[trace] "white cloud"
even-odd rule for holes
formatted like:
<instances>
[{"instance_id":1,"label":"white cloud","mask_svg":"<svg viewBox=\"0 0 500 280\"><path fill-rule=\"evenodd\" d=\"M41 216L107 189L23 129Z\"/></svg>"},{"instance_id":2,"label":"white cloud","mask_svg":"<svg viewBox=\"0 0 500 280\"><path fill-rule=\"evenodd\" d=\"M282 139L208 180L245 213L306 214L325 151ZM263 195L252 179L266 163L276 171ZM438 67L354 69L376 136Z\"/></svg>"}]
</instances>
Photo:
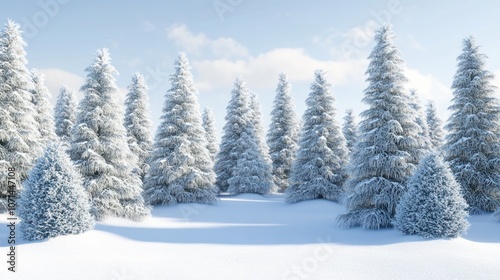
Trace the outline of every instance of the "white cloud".
<instances>
[{"instance_id":1,"label":"white cloud","mask_svg":"<svg viewBox=\"0 0 500 280\"><path fill-rule=\"evenodd\" d=\"M232 60L224 59L193 61L193 67L197 73L196 77L199 82L205 84L209 84L213 87L226 87L231 85L237 75L242 75L253 88L257 89L274 87L278 76L280 72L287 72L290 81L312 81L313 72L317 69L323 69L329 72L331 80L334 85L340 85L352 82L356 82L364 80L364 74L367 64L367 60L335 61L324 61L318 60L306 54L304 50L299 48L279 48L242 60Z\"/></svg>"},{"instance_id":2,"label":"white cloud","mask_svg":"<svg viewBox=\"0 0 500 280\"><path fill-rule=\"evenodd\" d=\"M74 91L76 93L78 100L82 96L79 90L84 81L84 79L78 75L61 69L53 68L47 68L45 69L39 69L39 72L45 76L45 84L49 90L51 94L51 104L55 105L55 101L59 93L61 86L63 85Z\"/></svg>"},{"instance_id":3,"label":"white cloud","mask_svg":"<svg viewBox=\"0 0 500 280\"><path fill-rule=\"evenodd\" d=\"M167 37L173 41L182 50L198 54L208 51L217 58L227 58L235 57L237 58L249 56L248 50L242 45L231 38L222 37L213 40L203 33L193 34L185 24L175 24L167 29Z\"/></svg>"}]
</instances>

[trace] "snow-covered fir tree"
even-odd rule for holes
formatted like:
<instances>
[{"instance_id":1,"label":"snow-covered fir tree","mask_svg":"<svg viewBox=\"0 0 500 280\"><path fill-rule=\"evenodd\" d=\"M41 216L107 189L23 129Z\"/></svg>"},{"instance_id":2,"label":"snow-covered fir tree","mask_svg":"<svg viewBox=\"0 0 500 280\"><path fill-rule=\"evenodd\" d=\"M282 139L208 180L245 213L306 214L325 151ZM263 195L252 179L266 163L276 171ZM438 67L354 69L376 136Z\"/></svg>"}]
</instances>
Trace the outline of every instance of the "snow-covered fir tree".
<instances>
[{"instance_id":1,"label":"snow-covered fir tree","mask_svg":"<svg viewBox=\"0 0 500 280\"><path fill-rule=\"evenodd\" d=\"M343 134L346 140L347 147L349 151L350 152L353 148L358 136L357 135L357 129L358 131L356 120L354 115L353 110L349 109L350 110L346 110L346 113L343 119L344 120L343 124L342 129Z\"/></svg>"},{"instance_id":2,"label":"snow-covered fir tree","mask_svg":"<svg viewBox=\"0 0 500 280\"><path fill-rule=\"evenodd\" d=\"M433 102L429 100L426 107L426 119L429 131L429 138L433 149L438 150L440 149L443 143L444 134L443 129L443 123L441 119L437 116L437 112Z\"/></svg>"},{"instance_id":3,"label":"snow-covered fir tree","mask_svg":"<svg viewBox=\"0 0 500 280\"><path fill-rule=\"evenodd\" d=\"M427 122L425 113L422 107L420 98L419 98L416 90L412 89L410 92L410 107L415 111L414 115L416 124L420 127L421 131L418 135L423 139L419 140L423 143L422 149L427 151L432 148L432 144L430 140L429 134L429 130Z\"/></svg>"},{"instance_id":4,"label":"snow-covered fir tree","mask_svg":"<svg viewBox=\"0 0 500 280\"><path fill-rule=\"evenodd\" d=\"M149 204L163 204L170 205L178 203L216 203L218 190L215 184L215 175L211 158L207 146L206 134L202 126L202 119L196 95L197 91L194 84L188 59L185 53L180 53L175 64L175 71L171 76L171 89L168 90L162 116L162 122L157 130L154 146L149 162L151 166L145 178L144 195Z\"/></svg>"},{"instance_id":5,"label":"snow-covered fir tree","mask_svg":"<svg viewBox=\"0 0 500 280\"><path fill-rule=\"evenodd\" d=\"M348 152L345 139L341 131L340 126L335 119L336 112L334 106L334 98L331 91L331 84L327 81L325 72L318 69L315 73L315 80L311 85L311 92L306 100L307 108L303 117L304 124L301 133L297 155L292 165L290 176L290 185L285 192L286 196L286 202L292 203L304 200L321 198L338 201L343 193L343 185L347 177L345 170L347 163Z\"/></svg>"},{"instance_id":6,"label":"snow-covered fir tree","mask_svg":"<svg viewBox=\"0 0 500 280\"><path fill-rule=\"evenodd\" d=\"M76 116L77 106L76 98L74 92L65 86L61 86L59 94L54 109L55 131L57 136L63 141L69 141L71 138L71 130L76 120Z\"/></svg>"},{"instance_id":7,"label":"snow-covered fir tree","mask_svg":"<svg viewBox=\"0 0 500 280\"><path fill-rule=\"evenodd\" d=\"M41 137L36 120L36 111L31 101L32 97L29 91L31 84L29 73L26 67L27 62L25 48L26 44L21 35L21 29L19 25L9 20L0 34L0 179L0 204L0 213L5 211L7 206L6 201L8 186L7 173L9 168L15 168L16 179L17 181L15 192L19 191L21 184L18 182L26 180L29 171L32 167L35 159L43 152L43 145L41 141Z\"/></svg>"},{"instance_id":8,"label":"snow-covered fir tree","mask_svg":"<svg viewBox=\"0 0 500 280\"><path fill-rule=\"evenodd\" d=\"M284 192L289 186L288 180L292 163L295 157L298 146L299 127L296 113L295 112L291 95L291 86L285 73L280 74L272 111L271 114L271 120L267 137L267 143L269 148L269 152L272 162L272 172L275 184L279 192Z\"/></svg>"},{"instance_id":9,"label":"snow-covered fir tree","mask_svg":"<svg viewBox=\"0 0 500 280\"><path fill-rule=\"evenodd\" d=\"M270 165L273 163L269 154L269 148L266 141L264 129L262 122L262 111L261 107L260 102L256 93L250 91L250 103L249 103L251 115L251 119L253 122L253 126L255 130L255 135L257 143L259 150L267 164Z\"/></svg>"},{"instance_id":10,"label":"snow-covered fir tree","mask_svg":"<svg viewBox=\"0 0 500 280\"><path fill-rule=\"evenodd\" d=\"M50 105L49 99L50 95L48 88L44 85L44 78L42 74L35 69L31 71L31 76L33 87L31 90L32 96L32 102L36 111L36 115L35 119L37 123L37 128L41 135L41 140L44 145L54 142L57 138L56 133L55 135L54 119Z\"/></svg>"},{"instance_id":11,"label":"snow-covered fir tree","mask_svg":"<svg viewBox=\"0 0 500 280\"><path fill-rule=\"evenodd\" d=\"M406 181L413 172L423 154L422 148L423 144L419 135L421 129L415 122L414 110L410 106L409 96L404 87L406 80L403 70L403 61L398 50L393 42L394 35L390 27L385 25L378 30L375 35L376 44L369 57L370 61L367 71L369 86L364 90L365 96L362 101L370 107L361 113L362 120L358 132L359 136L350 157L351 161L348 169L350 178L346 183L346 191L345 204L348 208L348 212L338 217L338 223L344 227L353 227L358 226L369 229L377 229L391 226L391 219L394 215L396 206L405 190Z\"/></svg>"},{"instance_id":12,"label":"snow-covered fir tree","mask_svg":"<svg viewBox=\"0 0 500 280\"><path fill-rule=\"evenodd\" d=\"M102 220L110 216L123 217L138 221L143 219L149 215L149 208L145 204L142 195L141 180L133 170L137 165L137 158L130 150L127 143L126 131L123 125L123 112L117 101L118 90L113 75L117 72L111 64L111 59L107 49L101 49L96 52L96 57L93 63L86 69L87 77L81 91L85 94L79 105L76 122L72 130L72 137L69 150L71 158L83 176L85 189L90 193L92 213L97 220Z\"/></svg>"},{"instance_id":13,"label":"snow-covered fir tree","mask_svg":"<svg viewBox=\"0 0 500 280\"><path fill-rule=\"evenodd\" d=\"M493 213L493 217L496 221L500 222L500 207L498 207L496 211Z\"/></svg>"},{"instance_id":14,"label":"snow-covered fir tree","mask_svg":"<svg viewBox=\"0 0 500 280\"><path fill-rule=\"evenodd\" d=\"M238 158L236 166L233 167L232 175L228 180L228 191L230 194L247 193L252 193L265 194L271 192L274 185L270 166L262 154L261 149L257 143L256 129L253 127L253 123L245 126L245 130L241 133L239 137L233 144L234 146L232 150L238 152Z\"/></svg>"},{"instance_id":15,"label":"snow-covered fir tree","mask_svg":"<svg viewBox=\"0 0 500 280\"><path fill-rule=\"evenodd\" d=\"M22 220L20 227L22 233L25 239L30 240L42 240L62 235L79 234L84 232L93 228L94 224L94 220L90 213L90 207L88 193L83 189L82 178L74 166L62 145L58 144L49 144L45 151L44 155L38 159L24 184L25 188L21 193L19 201L19 216Z\"/></svg>"},{"instance_id":16,"label":"snow-covered fir tree","mask_svg":"<svg viewBox=\"0 0 500 280\"><path fill-rule=\"evenodd\" d=\"M148 158L152 149L152 138L151 134L152 128L152 122L149 115L149 104L148 91L144 77L139 73L134 73L132 77L132 81L128 88L128 91L125 102L125 112L124 123L127 133L129 149L138 157L139 174L142 179L149 168L147 161Z\"/></svg>"},{"instance_id":17,"label":"snow-covered fir tree","mask_svg":"<svg viewBox=\"0 0 500 280\"><path fill-rule=\"evenodd\" d=\"M457 237L468 229L468 214L466 210L467 204L461 194L460 187L454 178L449 167L440 156L434 153L429 155L422 160L416 171L408 181L407 192L403 194L399 203L396 209L395 222L394 224L397 229L406 234L420 235L426 238L438 238L442 237L447 238Z\"/></svg>"},{"instance_id":18,"label":"snow-covered fir tree","mask_svg":"<svg viewBox=\"0 0 500 280\"><path fill-rule=\"evenodd\" d=\"M480 52L473 37L464 39L462 52L458 57L458 66L452 86L453 92L452 104L449 108L452 113L445 127L448 131L444 146L445 158L454 174L456 179L461 186L464 197L469 205L469 213L474 214L486 211L495 211L500 205L500 108L499 99L495 97L495 91L492 85L493 75L485 69L486 56Z\"/></svg>"},{"instance_id":19,"label":"snow-covered fir tree","mask_svg":"<svg viewBox=\"0 0 500 280\"><path fill-rule=\"evenodd\" d=\"M223 133L218 154L216 158L215 167L215 171L217 175L217 179L216 184L221 192L226 192L229 186L228 179L232 177L233 168L237 165L238 158L242 153L242 151L236 151L234 145L251 121L250 119L249 96L250 94L245 82L241 77L238 77L234 83L232 91L232 96L226 108L225 124L223 128Z\"/></svg>"},{"instance_id":20,"label":"snow-covered fir tree","mask_svg":"<svg viewBox=\"0 0 500 280\"><path fill-rule=\"evenodd\" d=\"M208 140L207 148L210 153L210 157L214 163L219 150L216 133L215 123L215 119L213 113L211 109L207 107L205 107L203 111L202 118L202 123L206 134L207 142Z\"/></svg>"}]
</instances>

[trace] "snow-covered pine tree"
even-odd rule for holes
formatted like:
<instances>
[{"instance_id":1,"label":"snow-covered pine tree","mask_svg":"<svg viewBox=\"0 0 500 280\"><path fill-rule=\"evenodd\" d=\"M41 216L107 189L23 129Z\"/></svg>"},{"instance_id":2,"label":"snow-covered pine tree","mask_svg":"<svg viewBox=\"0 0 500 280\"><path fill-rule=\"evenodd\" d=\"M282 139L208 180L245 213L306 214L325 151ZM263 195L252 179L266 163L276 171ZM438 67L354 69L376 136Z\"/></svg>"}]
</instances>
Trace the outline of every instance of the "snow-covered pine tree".
<instances>
[{"instance_id":1,"label":"snow-covered pine tree","mask_svg":"<svg viewBox=\"0 0 500 280\"><path fill-rule=\"evenodd\" d=\"M403 70L403 61L398 50L393 42L395 36L389 26L384 25L376 33L375 38L376 44L369 57L370 61L367 72L369 85L364 91L365 95L363 101L370 107L361 113L362 120L358 129L359 136L350 157L351 161L348 169L350 177L346 184L347 193L344 201L349 212L339 216L337 222L344 227L353 227L358 226L369 229L377 229L391 226L391 219L394 215L396 206L405 190L406 181L413 172L423 153L421 148L423 145L418 134L422 131L415 121L414 111L409 104L409 96L404 87L406 80Z\"/></svg>"},{"instance_id":2,"label":"snow-covered pine tree","mask_svg":"<svg viewBox=\"0 0 500 280\"><path fill-rule=\"evenodd\" d=\"M231 194L246 193L252 193L265 194L270 192L274 187L271 168L262 154L261 147L259 147L255 129L252 123L251 123L244 127L244 131L240 135L238 139L233 143L233 151L238 151L238 158L236 166L233 167L232 175L228 180L228 192Z\"/></svg>"},{"instance_id":3,"label":"snow-covered pine tree","mask_svg":"<svg viewBox=\"0 0 500 280\"><path fill-rule=\"evenodd\" d=\"M128 144L130 149L138 158L139 176L143 179L149 167L147 160L152 149L152 138L151 134L152 126L152 122L149 116L149 104L148 91L144 77L139 73L134 73L132 77L132 82L128 87L128 91L125 102L125 110L124 125L127 132Z\"/></svg>"},{"instance_id":4,"label":"snow-covered pine tree","mask_svg":"<svg viewBox=\"0 0 500 280\"><path fill-rule=\"evenodd\" d=\"M76 116L77 104L75 95L73 91L69 89L65 86L61 86L59 94L54 108L55 130L56 134L60 139L60 140L65 142L67 141L69 142L71 138L71 130L76 120Z\"/></svg>"},{"instance_id":5,"label":"snow-covered pine tree","mask_svg":"<svg viewBox=\"0 0 500 280\"><path fill-rule=\"evenodd\" d=\"M462 52L458 57L458 66L452 86L453 94L452 104L449 108L452 113L445 127L448 131L445 140L446 142L444 146L445 158L454 174L456 179L461 186L464 197L469 205L469 213L476 214L485 211L495 211L500 205L500 102L495 96L494 86L492 85L493 75L485 69L486 56L480 52L473 37L464 39Z\"/></svg>"},{"instance_id":6,"label":"snow-covered pine tree","mask_svg":"<svg viewBox=\"0 0 500 280\"><path fill-rule=\"evenodd\" d=\"M429 131L429 138L431 142L433 149L438 150L441 148L443 141L444 136L443 127L443 123L441 119L437 116L437 112L433 102L429 100L426 107L426 119Z\"/></svg>"},{"instance_id":7,"label":"snow-covered pine tree","mask_svg":"<svg viewBox=\"0 0 500 280\"><path fill-rule=\"evenodd\" d=\"M344 137L345 137L348 150L351 152L357 139L357 129L358 131L356 120L353 111L354 110L348 109L343 119L344 121L342 128L342 130Z\"/></svg>"},{"instance_id":8,"label":"snow-covered pine tree","mask_svg":"<svg viewBox=\"0 0 500 280\"><path fill-rule=\"evenodd\" d=\"M267 164L271 166L272 162L271 158L269 154L269 148L266 141L264 129L262 122L262 111L259 99L255 92L250 92L250 103L249 103L251 115L251 120L253 121L253 125L255 132L256 142L263 157Z\"/></svg>"},{"instance_id":9,"label":"snow-covered pine tree","mask_svg":"<svg viewBox=\"0 0 500 280\"><path fill-rule=\"evenodd\" d=\"M500 207L498 207L496 211L493 213L493 217L496 221L500 222Z\"/></svg>"},{"instance_id":10,"label":"snow-covered pine tree","mask_svg":"<svg viewBox=\"0 0 500 280\"><path fill-rule=\"evenodd\" d=\"M420 127L421 131L418 135L423 139L419 140L425 145L421 148L425 151L429 151L432 147L432 144L430 140L429 134L429 130L427 122L425 113L422 107L420 98L419 98L416 90L412 89L410 92L410 107L415 111L414 115L416 124Z\"/></svg>"},{"instance_id":11,"label":"snow-covered pine tree","mask_svg":"<svg viewBox=\"0 0 500 280\"><path fill-rule=\"evenodd\" d=\"M72 130L72 137L69 150L71 158L83 176L84 186L90 195L93 216L98 220L102 220L110 216L122 217L139 221L148 216L150 209L145 204L142 195L141 180L133 170L137 165L137 158L130 150L127 143L126 131L123 125L123 112L116 99L118 91L113 74L117 73L115 69L111 64L111 59L107 49L101 49L96 51L96 57L93 63L86 69L87 77L81 91L85 94L79 105L76 122Z\"/></svg>"},{"instance_id":12,"label":"snow-covered pine tree","mask_svg":"<svg viewBox=\"0 0 500 280\"><path fill-rule=\"evenodd\" d=\"M180 53L175 64L175 71L171 76L171 89L167 92L165 104L163 109L162 122L157 130L154 146L149 162L151 166L145 178L144 195L149 204L163 204L170 205L178 203L216 203L218 190L215 184L215 175L207 146L206 134L202 126L202 120L196 95L197 91L194 84L188 59L185 53Z\"/></svg>"},{"instance_id":13,"label":"snow-covered pine tree","mask_svg":"<svg viewBox=\"0 0 500 280\"><path fill-rule=\"evenodd\" d=\"M204 129L206 133L206 137L208 142L207 148L210 153L210 157L214 163L219 150L218 151L218 146L215 125L215 119L213 113L211 109L207 107L205 107L202 116L202 122Z\"/></svg>"},{"instance_id":14,"label":"snow-covered pine tree","mask_svg":"<svg viewBox=\"0 0 500 280\"><path fill-rule=\"evenodd\" d=\"M223 132L218 155L217 155L214 169L217 175L217 179L216 184L221 192L226 192L229 186L228 179L232 177L233 168L237 165L237 162L243 151L237 151L234 144L239 138L251 121L250 118L251 114L249 106L249 102L250 94L245 82L241 77L238 77L234 83L234 86L232 90L232 96L226 108L225 124L223 128Z\"/></svg>"},{"instance_id":15,"label":"snow-covered pine tree","mask_svg":"<svg viewBox=\"0 0 500 280\"><path fill-rule=\"evenodd\" d=\"M56 141L57 137L55 133L54 119L50 105L49 99L50 95L48 88L44 85L44 76L35 69L31 70L31 77L33 85L33 89L30 90L32 94L32 102L36 111L36 115L35 119L37 123L37 128L41 135L41 142L45 145Z\"/></svg>"},{"instance_id":16,"label":"snow-covered pine tree","mask_svg":"<svg viewBox=\"0 0 500 280\"><path fill-rule=\"evenodd\" d=\"M84 232L93 228L94 224L94 220L90 213L90 207L88 193L84 190L81 177L74 166L62 145L58 144L49 144L45 151L44 155L38 159L24 184L25 188L20 194L19 205L19 215L22 220L20 227L22 233L25 239L30 240L42 240L62 235L79 234Z\"/></svg>"},{"instance_id":17,"label":"snow-covered pine tree","mask_svg":"<svg viewBox=\"0 0 500 280\"><path fill-rule=\"evenodd\" d=\"M274 183L280 192L284 192L288 187L288 180L292 163L294 160L298 146L299 128L297 117L295 112L291 95L291 86L285 73L280 73L279 80L273 105L273 109L271 113L271 121L267 135L267 142L272 163Z\"/></svg>"},{"instance_id":18,"label":"snow-covered pine tree","mask_svg":"<svg viewBox=\"0 0 500 280\"><path fill-rule=\"evenodd\" d=\"M338 201L343 193L343 185L347 177L345 169L348 162L347 158L348 152L345 139L335 118L334 98L331 92L331 84L327 81L325 72L318 69L315 73L315 80L311 85L311 92L306 100L307 108L303 117L304 124L301 133L297 155L292 165L290 176L290 185L285 192L286 196L286 202L291 203L312 199L321 198Z\"/></svg>"},{"instance_id":19,"label":"snow-covered pine tree","mask_svg":"<svg viewBox=\"0 0 500 280\"><path fill-rule=\"evenodd\" d=\"M29 91L31 84L29 73L26 67L27 62L24 48L26 45L21 35L21 29L19 25L9 20L0 34L0 153L0 178L7 178L8 168L15 168L17 177L16 192L19 191L21 185L18 181L23 181L27 178L29 170L32 168L34 160L43 152L43 146L40 140L41 136L38 130L35 118L36 112L32 102L32 97ZM7 208L6 200L8 188L8 180L0 179L0 213L5 211Z\"/></svg>"},{"instance_id":20,"label":"snow-covered pine tree","mask_svg":"<svg viewBox=\"0 0 500 280\"><path fill-rule=\"evenodd\" d=\"M449 167L440 156L434 153L429 155L422 160L417 169L408 182L406 193L402 195L401 199L396 209L395 220L395 228L406 234L420 235L426 238L438 238L442 237L447 238L457 237L468 229L468 223L467 218L468 214L466 210L467 204L461 194L460 187L454 178Z\"/></svg>"}]
</instances>

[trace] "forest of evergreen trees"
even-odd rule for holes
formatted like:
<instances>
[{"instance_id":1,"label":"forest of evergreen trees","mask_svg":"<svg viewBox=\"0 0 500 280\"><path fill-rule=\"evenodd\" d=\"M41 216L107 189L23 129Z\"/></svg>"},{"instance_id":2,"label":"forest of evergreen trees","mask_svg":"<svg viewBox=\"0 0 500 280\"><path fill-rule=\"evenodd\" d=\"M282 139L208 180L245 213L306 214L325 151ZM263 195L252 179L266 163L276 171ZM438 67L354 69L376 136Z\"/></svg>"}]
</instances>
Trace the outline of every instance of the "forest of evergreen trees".
<instances>
[{"instance_id":1,"label":"forest of evergreen trees","mask_svg":"<svg viewBox=\"0 0 500 280\"><path fill-rule=\"evenodd\" d=\"M96 50L95 58L86 69L86 80L79 90L84 94L77 104L74 89L61 87L53 113L48 98L49 94L42 75L36 69L28 70L24 41L18 24L8 20L0 35L0 172L4 179L13 167L19 183L15 192L9 189L6 179L0 180L0 213L9 210L7 199L19 192L17 209L24 239L41 240L61 235L77 234L93 228L95 222L111 217L121 217L137 221L147 218L155 205L171 205L179 203L216 203L220 195L246 193L282 193L287 204L312 199L327 199L345 205L347 211L336 219L339 226L372 229L393 227L406 234L416 234L428 238L458 236L468 230L468 214L491 213L500 222L500 101L495 95L496 88L492 84L493 75L485 67L486 58L472 36L464 39L452 85L451 116L444 124L438 117L433 102L427 102L424 106L415 91L407 91L403 67L404 61L394 42L395 37L390 26L382 26L375 34L375 45L370 55L363 101L368 107L357 116L351 109L346 112L343 124L337 122L334 93L323 69L314 73L302 120L298 119L293 103L292 88L285 73L278 77L270 124L266 135L258 96L248 88L243 77L236 77L227 108L221 140L218 144L211 108L200 109L188 59L185 53L179 54L170 77L171 87L166 91L161 120L154 137L149 112L148 89L144 78L139 72L132 75L124 107L118 101L118 90L114 76L116 72L107 49Z\"/></svg>"}]
</instances>

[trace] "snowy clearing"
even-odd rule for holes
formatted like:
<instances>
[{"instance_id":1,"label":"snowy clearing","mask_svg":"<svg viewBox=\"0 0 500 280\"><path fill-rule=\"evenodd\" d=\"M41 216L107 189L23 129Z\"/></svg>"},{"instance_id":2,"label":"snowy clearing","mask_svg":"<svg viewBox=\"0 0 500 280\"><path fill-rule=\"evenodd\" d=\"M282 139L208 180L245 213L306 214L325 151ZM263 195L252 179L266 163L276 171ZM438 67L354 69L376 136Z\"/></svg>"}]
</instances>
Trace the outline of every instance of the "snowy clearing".
<instances>
[{"instance_id":1,"label":"snowy clearing","mask_svg":"<svg viewBox=\"0 0 500 280\"><path fill-rule=\"evenodd\" d=\"M18 271L14 273L7 271L7 264L3 260L0 279L42 280L47 279L109 279L113 280L160 279L500 279L500 223L493 222L490 215L473 216L468 219L472 225L464 237L450 240L440 239L426 240L416 236L406 236L393 229L377 230L341 229L334 222L337 215L345 211L344 206L325 200L306 201L290 205L285 204L283 195L264 196L249 194L225 196L215 205L183 204L169 207L163 206L154 208L152 217L141 223L117 218L98 223L95 229L77 236L64 236L41 242L23 242L18 232L17 241ZM2 255L6 258L7 245L6 214L1 214L0 218L2 227L0 242Z\"/></svg>"}]
</instances>

